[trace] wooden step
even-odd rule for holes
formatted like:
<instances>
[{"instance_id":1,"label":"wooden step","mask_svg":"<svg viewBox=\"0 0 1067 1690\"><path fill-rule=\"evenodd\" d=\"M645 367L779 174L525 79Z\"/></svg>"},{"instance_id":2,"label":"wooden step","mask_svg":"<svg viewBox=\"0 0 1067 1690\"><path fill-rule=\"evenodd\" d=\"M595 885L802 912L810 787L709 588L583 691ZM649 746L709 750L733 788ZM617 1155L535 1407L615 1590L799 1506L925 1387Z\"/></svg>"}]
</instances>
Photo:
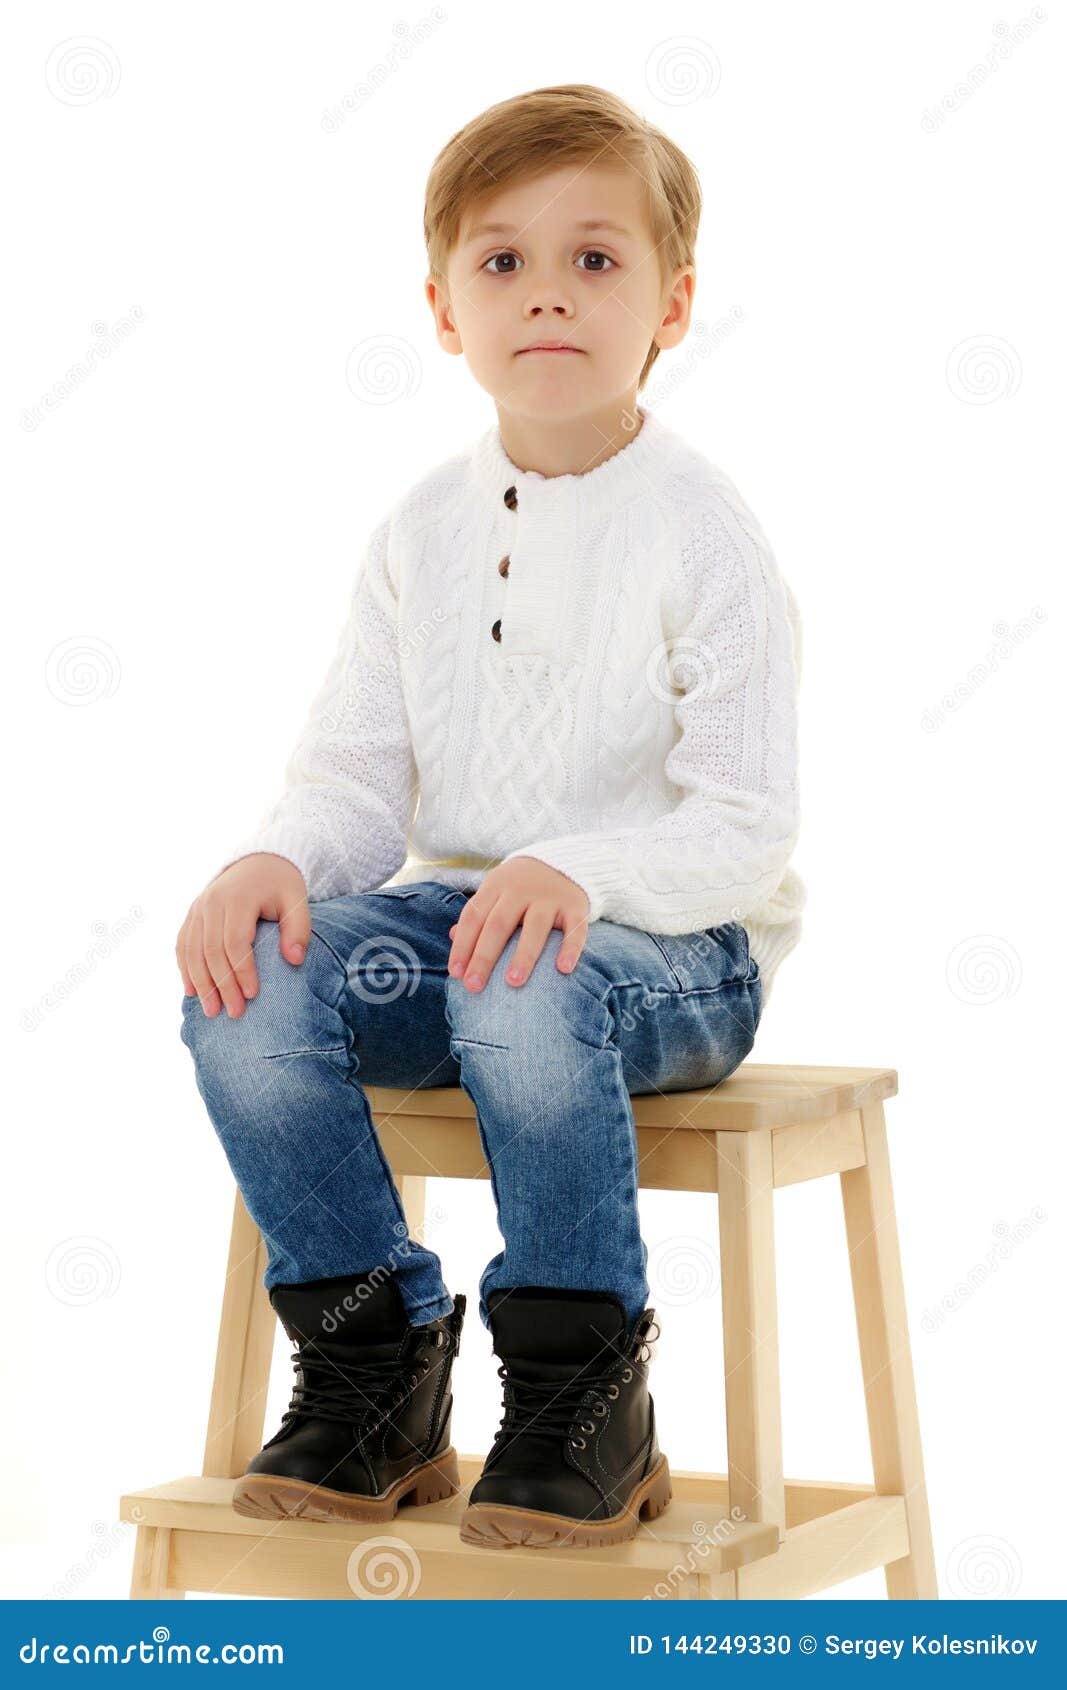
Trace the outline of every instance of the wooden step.
<instances>
[{"instance_id":1,"label":"wooden step","mask_svg":"<svg viewBox=\"0 0 1067 1690\"><path fill-rule=\"evenodd\" d=\"M457 1531L467 1494L483 1465L480 1456L460 1457L462 1491L447 1502L400 1512L392 1522L257 1521L235 1513L230 1505L235 1479L191 1476L122 1496L121 1520L158 1530L157 1550L166 1555L167 1584L182 1590L239 1595L340 1598L387 1595L392 1585L405 1587L397 1593L426 1599L485 1598L627 1599L711 1596L735 1597L737 1572L780 1551L776 1525L730 1521L726 1475L680 1472L673 1475L674 1500L665 1514L640 1529L633 1541L601 1549L487 1549L462 1543ZM874 1498L870 1485L799 1481L786 1484L789 1515L798 1526Z\"/></svg>"},{"instance_id":2,"label":"wooden step","mask_svg":"<svg viewBox=\"0 0 1067 1690\"><path fill-rule=\"evenodd\" d=\"M230 1505L235 1479L191 1476L122 1496L120 1519L167 1532L167 1584L178 1589L234 1595L322 1598L379 1597L399 1585L398 1594L430 1599L483 1598L635 1599L695 1592L696 1581L727 1577L732 1589L736 1568L778 1549L776 1526L730 1522L728 1507L710 1497L677 1496L665 1514L641 1528L633 1541L601 1549L488 1549L462 1543L457 1532L468 1488L481 1469L481 1460L469 1457L460 1464L465 1488L449 1501L399 1513L390 1523L257 1521L235 1513Z\"/></svg>"}]
</instances>

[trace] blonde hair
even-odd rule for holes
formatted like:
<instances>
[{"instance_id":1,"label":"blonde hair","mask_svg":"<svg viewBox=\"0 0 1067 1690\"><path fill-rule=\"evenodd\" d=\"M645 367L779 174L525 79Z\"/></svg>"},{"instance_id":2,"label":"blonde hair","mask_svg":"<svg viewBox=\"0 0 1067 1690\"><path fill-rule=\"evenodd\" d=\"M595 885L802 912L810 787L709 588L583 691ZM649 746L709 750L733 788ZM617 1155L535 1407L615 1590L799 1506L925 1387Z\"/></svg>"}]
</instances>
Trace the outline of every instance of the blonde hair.
<instances>
[{"instance_id":1,"label":"blonde hair","mask_svg":"<svg viewBox=\"0 0 1067 1690\"><path fill-rule=\"evenodd\" d=\"M435 158L428 177L424 210L424 233L431 276L441 285L465 216L505 188L569 163L586 164L598 159L630 167L644 182L646 211L664 282L678 267L695 264L695 244L701 208L701 194L696 167L673 142L614 94L593 85L571 84L532 90L489 107L452 136ZM643 386L660 350L652 343L637 384Z\"/></svg>"}]
</instances>

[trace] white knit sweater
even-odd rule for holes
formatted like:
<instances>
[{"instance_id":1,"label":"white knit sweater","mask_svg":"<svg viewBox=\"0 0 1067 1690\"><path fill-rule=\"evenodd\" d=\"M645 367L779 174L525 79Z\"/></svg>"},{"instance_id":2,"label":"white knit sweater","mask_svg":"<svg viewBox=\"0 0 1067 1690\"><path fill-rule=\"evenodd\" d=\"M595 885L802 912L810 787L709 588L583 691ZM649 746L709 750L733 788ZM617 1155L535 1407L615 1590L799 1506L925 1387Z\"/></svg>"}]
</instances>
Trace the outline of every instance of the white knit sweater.
<instances>
[{"instance_id":1,"label":"white knit sweater","mask_svg":"<svg viewBox=\"0 0 1067 1690\"><path fill-rule=\"evenodd\" d=\"M796 605L761 529L726 475L643 405L641 426L626 446L589 472L549 477L515 468L495 426L417 481L371 533L356 578L346 627L285 771L286 789L222 866L252 852L275 852L301 869L311 902L429 877L470 891L501 859L533 855L576 881L590 897L590 916L673 936L742 921L764 981L764 1007L776 967L799 940L805 887L790 863L798 828L796 695L800 670L800 624Z\"/></svg>"}]
</instances>

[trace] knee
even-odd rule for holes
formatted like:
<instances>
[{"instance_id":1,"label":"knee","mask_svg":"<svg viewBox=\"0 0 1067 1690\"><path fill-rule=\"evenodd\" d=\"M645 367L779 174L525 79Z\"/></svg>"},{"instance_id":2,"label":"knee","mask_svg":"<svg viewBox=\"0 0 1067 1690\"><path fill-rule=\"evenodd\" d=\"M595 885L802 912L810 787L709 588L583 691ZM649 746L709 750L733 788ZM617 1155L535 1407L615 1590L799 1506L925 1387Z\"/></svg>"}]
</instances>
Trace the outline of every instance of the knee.
<instances>
[{"instance_id":1,"label":"knee","mask_svg":"<svg viewBox=\"0 0 1067 1690\"><path fill-rule=\"evenodd\" d=\"M182 998L181 1041L190 1049L198 1069L233 1076L253 1061L321 1047L330 1042L323 1033L335 1034L336 1005L344 982L344 971L331 951L314 932L303 962L297 966L286 961L280 949L280 926L276 921L259 919L253 945L258 989L238 1017L231 1017L223 1007L216 1016L206 1016L196 995Z\"/></svg>"},{"instance_id":2,"label":"knee","mask_svg":"<svg viewBox=\"0 0 1067 1690\"><path fill-rule=\"evenodd\" d=\"M561 1038L602 1046L610 1037L611 1017L604 1003L603 982L581 955L571 973L562 973L555 964L563 938L562 930L553 928L525 983L517 987L504 978L520 940L518 929L504 947L482 990L472 993L459 978L449 978L446 987L446 1015L456 1046L465 1044L504 1047L540 1063L550 1059Z\"/></svg>"}]
</instances>

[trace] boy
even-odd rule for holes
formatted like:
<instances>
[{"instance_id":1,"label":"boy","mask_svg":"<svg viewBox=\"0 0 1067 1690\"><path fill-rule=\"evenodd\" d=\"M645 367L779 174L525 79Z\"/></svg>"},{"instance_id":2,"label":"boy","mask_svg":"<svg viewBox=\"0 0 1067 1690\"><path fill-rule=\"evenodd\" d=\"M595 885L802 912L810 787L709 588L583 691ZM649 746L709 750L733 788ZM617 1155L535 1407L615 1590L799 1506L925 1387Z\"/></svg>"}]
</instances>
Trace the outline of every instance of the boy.
<instances>
[{"instance_id":1,"label":"boy","mask_svg":"<svg viewBox=\"0 0 1067 1690\"><path fill-rule=\"evenodd\" d=\"M441 348L462 357L496 404L497 425L416 482L370 536L342 639L288 767L286 792L191 907L176 945L185 991L182 1031L208 1111L270 1255L264 1285L297 1353L292 1407L234 1491L238 1511L275 1517L384 1519L457 1489L449 1384L466 1302L445 1289L439 1257L409 1235L362 1087L462 1086L474 1102L505 1248L484 1269L478 1306L502 1365L505 1417L460 1525L468 1542L606 1545L630 1537L671 1498L646 1377L653 1327L638 1216L633 1093L716 1086L749 1054L774 971L798 940L804 888L789 864L797 833L796 708L800 624L765 538L727 477L636 399L659 351L679 345L690 323L700 188L686 156L615 96L585 85L540 89L492 107L454 136L435 161L426 193L427 294Z\"/></svg>"}]
</instances>

